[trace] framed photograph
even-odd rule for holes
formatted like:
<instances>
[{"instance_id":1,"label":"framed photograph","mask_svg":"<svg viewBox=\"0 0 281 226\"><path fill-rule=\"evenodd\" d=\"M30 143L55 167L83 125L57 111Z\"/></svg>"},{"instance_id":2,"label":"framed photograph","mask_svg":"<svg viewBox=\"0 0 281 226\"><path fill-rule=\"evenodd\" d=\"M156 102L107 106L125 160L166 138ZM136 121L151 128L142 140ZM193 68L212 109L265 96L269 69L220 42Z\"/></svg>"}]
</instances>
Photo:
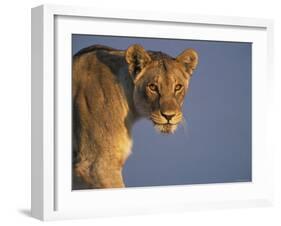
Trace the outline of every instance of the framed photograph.
<instances>
[{"instance_id":1,"label":"framed photograph","mask_svg":"<svg viewBox=\"0 0 281 226\"><path fill-rule=\"evenodd\" d=\"M32 216L44 220L137 214L215 208L249 207L271 205L273 200L272 151L268 142L267 118L271 110L268 104L271 97L269 92L272 82L273 21L263 19L186 15L181 14L142 12L123 12L75 7L44 5L32 9L32 203Z\"/></svg>"}]
</instances>

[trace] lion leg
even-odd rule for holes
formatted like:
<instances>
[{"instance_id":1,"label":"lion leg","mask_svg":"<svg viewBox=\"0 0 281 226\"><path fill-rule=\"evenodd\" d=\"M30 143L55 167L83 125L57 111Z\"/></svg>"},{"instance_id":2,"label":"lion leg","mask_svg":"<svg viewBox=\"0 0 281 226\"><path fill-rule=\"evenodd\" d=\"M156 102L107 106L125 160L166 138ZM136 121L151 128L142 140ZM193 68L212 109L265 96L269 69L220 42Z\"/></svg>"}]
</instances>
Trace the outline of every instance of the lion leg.
<instances>
[{"instance_id":1,"label":"lion leg","mask_svg":"<svg viewBox=\"0 0 281 226\"><path fill-rule=\"evenodd\" d=\"M90 173L91 179L92 177L93 186L96 188L121 188L125 187L123 180L122 173L122 168L120 167L113 167L108 164L108 162L104 162L103 161L99 162L93 163L93 167L91 167Z\"/></svg>"},{"instance_id":2,"label":"lion leg","mask_svg":"<svg viewBox=\"0 0 281 226\"><path fill-rule=\"evenodd\" d=\"M86 162L80 162L80 163L76 165L75 174L77 178L81 178L84 183L84 188L121 188L125 187L124 184L122 174L122 168L120 167L110 167L108 163L108 162L99 161L90 163L85 161ZM78 181L80 180L75 180Z\"/></svg>"},{"instance_id":3,"label":"lion leg","mask_svg":"<svg viewBox=\"0 0 281 226\"><path fill-rule=\"evenodd\" d=\"M117 136L111 136L114 138L104 140L104 137L96 135L96 137L90 139L90 141L95 141L96 143L89 142L89 138L90 136L88 134L84 135L84 131L80 132L82 137L79 143L78 162L74 165L74 169L75 175L77 175L79 180L74 180L76 179L73 175L73 181L75 183L81 184L81 180L82 181L91 188L123 188L124 184L123 180L122 173L123 166L130 153L132 143L130 139L127 134L127 130L125 129L119 128L119 131L116 131Z\"/></svg>"},{"instance_id":4,"label":"lion leg","mask_svg":"<svg viewBox=\"0 0 281 226\"><path fill-rule=\"evenodd\" d=\"M91 162L87 160L83 160L76 164L75 165L73 172L73 182L74 186L76 189L87 188L91 188L93 184L92 176L91 178L89 171L90 173Z\"/></svg>"}]
</instances>

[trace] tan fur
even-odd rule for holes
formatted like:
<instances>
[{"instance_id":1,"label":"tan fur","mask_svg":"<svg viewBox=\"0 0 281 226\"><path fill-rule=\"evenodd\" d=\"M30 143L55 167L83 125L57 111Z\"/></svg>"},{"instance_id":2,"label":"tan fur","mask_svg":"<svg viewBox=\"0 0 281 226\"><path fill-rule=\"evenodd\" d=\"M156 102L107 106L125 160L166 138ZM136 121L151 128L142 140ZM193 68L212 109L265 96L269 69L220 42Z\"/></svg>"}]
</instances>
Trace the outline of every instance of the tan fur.
<instances>
[{"instance_id":1,"label":"tan fur","mask_svg":"<svg viewBox=\"0 0 281 226\"><path fill-rule=\"evenodd\" d=\"M196 67L198 60L198 55L194 50L188 49L181 54L175 59L161 52L147 51L139 45L132 45L125 51L117 50L104 46L92 46L82 50L74 56L73 61L73 175L73 188L107 188L124 187L122 176L122 168L128 157L132 146L131 129L134 122L141 117L148 117L154 124L156 129L164 133L170 133L174 132L178 124L182 119L181 109L192 72Z\"/></svg>"}]
</instances>

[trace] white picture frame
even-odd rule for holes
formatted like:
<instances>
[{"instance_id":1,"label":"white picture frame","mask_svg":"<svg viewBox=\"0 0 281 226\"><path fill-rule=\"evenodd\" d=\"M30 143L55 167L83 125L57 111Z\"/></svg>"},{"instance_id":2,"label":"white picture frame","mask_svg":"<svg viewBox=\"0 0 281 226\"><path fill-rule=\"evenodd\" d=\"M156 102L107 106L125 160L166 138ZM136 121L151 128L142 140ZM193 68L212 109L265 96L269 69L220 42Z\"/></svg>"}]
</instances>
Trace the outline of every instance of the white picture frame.
<instances>
[{"instance_id":1,"label":"white picture frame","mask_svg":"<svg viewBox=\"0 0 281 226\"><path fill-rule=\"evenodd\" d=\"M269 90L273 81L272 77L273 47L273 24L272 20L234 17L206 16L165 13L141 12L106 10L78 7L50 5L44 5L32 9L32 187L31 213L33 217L43 220L49 220L122 215L171 211L181 211L197 209L264 206L272 204L273 200L273 154L266 138L270 132L267 128L266 118L270 114L271 108L266 104L270 98ZM162 187L71 191L71 162L68 151L71 146L70 107L69 97L71 90L71 33L92 34L95 27L95 34L152 37L173 37L191 39L236 41L247 41L253 43L252 82L253 89L252 94L253 100L252 131L253 157L252 161L253 181L221 184L169 186ZM179 31L189 27L189 33ZM65 159L69 159L69 163L65 163Z\"/></svg>"}]
</instances>

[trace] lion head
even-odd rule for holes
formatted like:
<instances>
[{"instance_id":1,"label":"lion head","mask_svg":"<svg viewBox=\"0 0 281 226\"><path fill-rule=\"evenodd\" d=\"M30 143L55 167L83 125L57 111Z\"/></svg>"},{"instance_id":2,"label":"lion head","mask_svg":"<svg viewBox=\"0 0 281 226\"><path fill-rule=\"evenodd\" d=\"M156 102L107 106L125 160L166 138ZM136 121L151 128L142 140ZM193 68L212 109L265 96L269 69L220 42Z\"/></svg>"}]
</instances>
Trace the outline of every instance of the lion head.
<instances>
[{"instance_id":1,"label":"lion head","mask_svg":"<svg viewBox=\"0 0 281 226\"><path fill-rule=\"evenodd\" d=\"M146 51L142 46L136 44L131 46L126 50L125 57L128 64L129 72L133 79L134 85L134 92L133 97L136 110L140 115L151 119L156 129L163 133L173 133L183 118L182 107L185 95L187 92L191 76L198 63L198 55L194 49L187 49L175 58L173 58L161 52Z\"/></svg>"}]
</instances>

